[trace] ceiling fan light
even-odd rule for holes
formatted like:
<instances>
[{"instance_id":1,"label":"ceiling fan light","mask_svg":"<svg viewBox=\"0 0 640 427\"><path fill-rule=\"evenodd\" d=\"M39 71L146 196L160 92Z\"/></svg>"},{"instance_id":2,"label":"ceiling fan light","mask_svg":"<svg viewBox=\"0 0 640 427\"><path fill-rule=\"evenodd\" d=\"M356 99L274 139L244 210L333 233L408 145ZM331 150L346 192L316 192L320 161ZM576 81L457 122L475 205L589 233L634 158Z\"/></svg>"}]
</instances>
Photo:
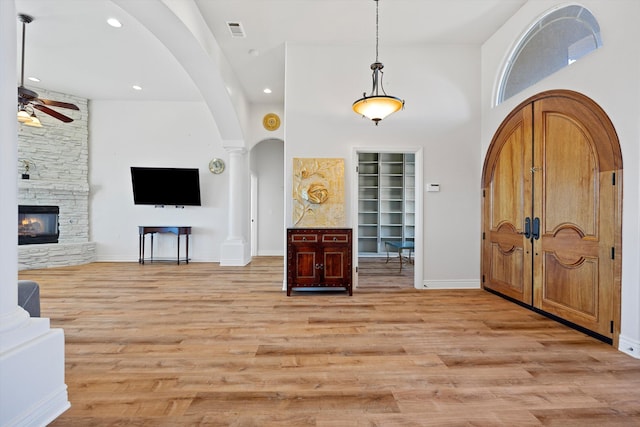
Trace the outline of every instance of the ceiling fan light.
<instances>
[{"instance_id":1,"label":"ceiling fan light","mask_svg":"<svg viewBox=\"0 0 640 427\"><path fill-rule=\"evenodd\" d=\"M40 121L35 115L36 114L32 114L30 117L30 120L23 123L27 126L34 127L43 127Z\"/></svg>"},{"instance_id":2,"label":"ceiling fan light","mask_svg":"<svg viewBox=\"0 0 640 427\"><path fill-rule=\"evenodd\" d=\"M386 96L374 96L364 97L355 101L352 107L355 112L377 123L393 113L398 111L404 107L404 101L396 97L384 95Z\"/></svg>"},{"instance_id":3,"label":"ceiling fan light","mask_svg":"<svg viewBox=\"0 0 640 427\"><path fill-rule=\"evenodd\" d=\"M31 117L27 111L22 107L18 110L17 115L17 120L21 123L31 122Z\"/></svg>"}]
</instances>

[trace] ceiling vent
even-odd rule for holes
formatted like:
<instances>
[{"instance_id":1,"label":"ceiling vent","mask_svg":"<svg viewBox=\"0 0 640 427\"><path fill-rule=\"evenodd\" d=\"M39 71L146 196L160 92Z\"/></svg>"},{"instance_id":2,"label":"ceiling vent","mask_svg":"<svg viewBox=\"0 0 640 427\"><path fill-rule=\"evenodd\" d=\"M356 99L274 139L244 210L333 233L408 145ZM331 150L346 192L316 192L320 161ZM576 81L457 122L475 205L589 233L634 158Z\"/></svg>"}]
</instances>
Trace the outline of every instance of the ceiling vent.
<instances>
[{"instance_id":1,"label":"ceiling vent","mask_svg":"<svg viewBox=\"0 0 640 427\"><path fill-rule=\"evenodd\" d=\"M230 31L232 37L237 38L245 38L246 36L243 28L241 23L237 22L226 22L227 25Z\"/></svg>"}]
</instances>

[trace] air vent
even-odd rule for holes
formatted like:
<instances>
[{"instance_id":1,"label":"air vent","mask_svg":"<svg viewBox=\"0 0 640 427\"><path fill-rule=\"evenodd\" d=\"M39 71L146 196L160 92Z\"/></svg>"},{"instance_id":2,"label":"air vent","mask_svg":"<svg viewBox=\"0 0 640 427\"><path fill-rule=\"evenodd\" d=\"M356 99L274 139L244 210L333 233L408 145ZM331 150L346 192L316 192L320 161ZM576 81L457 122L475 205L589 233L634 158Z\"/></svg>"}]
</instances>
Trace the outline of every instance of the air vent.
<instances>
[{"instance_id":1,"label":"air vent","mask_svg":"<svg viewBox=\"0 0 640 427\"><path fill-rule=\"evenodd\" d=\"M244 30L241 23L237 22L226 22L229 29L232 37L238 37L242 38L246 37Z\"/></svg>"}]
</instances>

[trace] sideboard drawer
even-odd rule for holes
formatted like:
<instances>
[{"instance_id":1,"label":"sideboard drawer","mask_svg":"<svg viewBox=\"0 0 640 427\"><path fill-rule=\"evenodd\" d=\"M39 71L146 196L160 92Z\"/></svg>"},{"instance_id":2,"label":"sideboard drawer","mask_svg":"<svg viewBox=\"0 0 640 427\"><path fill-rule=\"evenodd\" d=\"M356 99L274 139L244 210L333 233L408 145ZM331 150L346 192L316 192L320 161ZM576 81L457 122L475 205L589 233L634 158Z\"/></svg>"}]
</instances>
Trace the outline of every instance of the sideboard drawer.
<instances>
[{"instance_id":1,"label":"sideboard drawer","mask_svg":"<svg viewBox=\"0 0 640 427\"><path fill-rule=\"evenodd\" d=\"M302 243L306 242L313 243L318 242L318 235L316 234L291 234L291 242L296 243Z\"/></svg>"},{"instance_id":2,"label":"sideboard drawer","mask_svg":"<svg viewBox=\"0 0 640 427\"><path fill-rule=\"evenodd\" d=\"M327 243L335 242L336 243L347 243L349 242L349 238L348 234L323 234L322 237L322 242Z\"/></svg>"}]
</instances>

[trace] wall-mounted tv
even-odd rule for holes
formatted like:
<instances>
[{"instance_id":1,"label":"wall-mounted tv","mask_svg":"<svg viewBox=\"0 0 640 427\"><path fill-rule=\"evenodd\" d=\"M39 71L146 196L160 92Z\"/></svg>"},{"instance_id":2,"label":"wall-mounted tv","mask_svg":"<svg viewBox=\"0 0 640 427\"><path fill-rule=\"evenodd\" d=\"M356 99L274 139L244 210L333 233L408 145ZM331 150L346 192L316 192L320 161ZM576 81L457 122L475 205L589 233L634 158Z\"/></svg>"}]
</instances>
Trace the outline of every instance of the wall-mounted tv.
<instances>
[{"instance_id":1,"label":"wall-mounted tv","mask_svg":"<svg viewBox=\"0 0 640 427\"><path fill-rule=\"evenodd\" d=\"M188 206L201 206L201 199L199 179L199 170L196 168L170 168L148 167L131 167L131 173L134 202L137 205L165 205Z\"/></svg>"}]
</instances>

